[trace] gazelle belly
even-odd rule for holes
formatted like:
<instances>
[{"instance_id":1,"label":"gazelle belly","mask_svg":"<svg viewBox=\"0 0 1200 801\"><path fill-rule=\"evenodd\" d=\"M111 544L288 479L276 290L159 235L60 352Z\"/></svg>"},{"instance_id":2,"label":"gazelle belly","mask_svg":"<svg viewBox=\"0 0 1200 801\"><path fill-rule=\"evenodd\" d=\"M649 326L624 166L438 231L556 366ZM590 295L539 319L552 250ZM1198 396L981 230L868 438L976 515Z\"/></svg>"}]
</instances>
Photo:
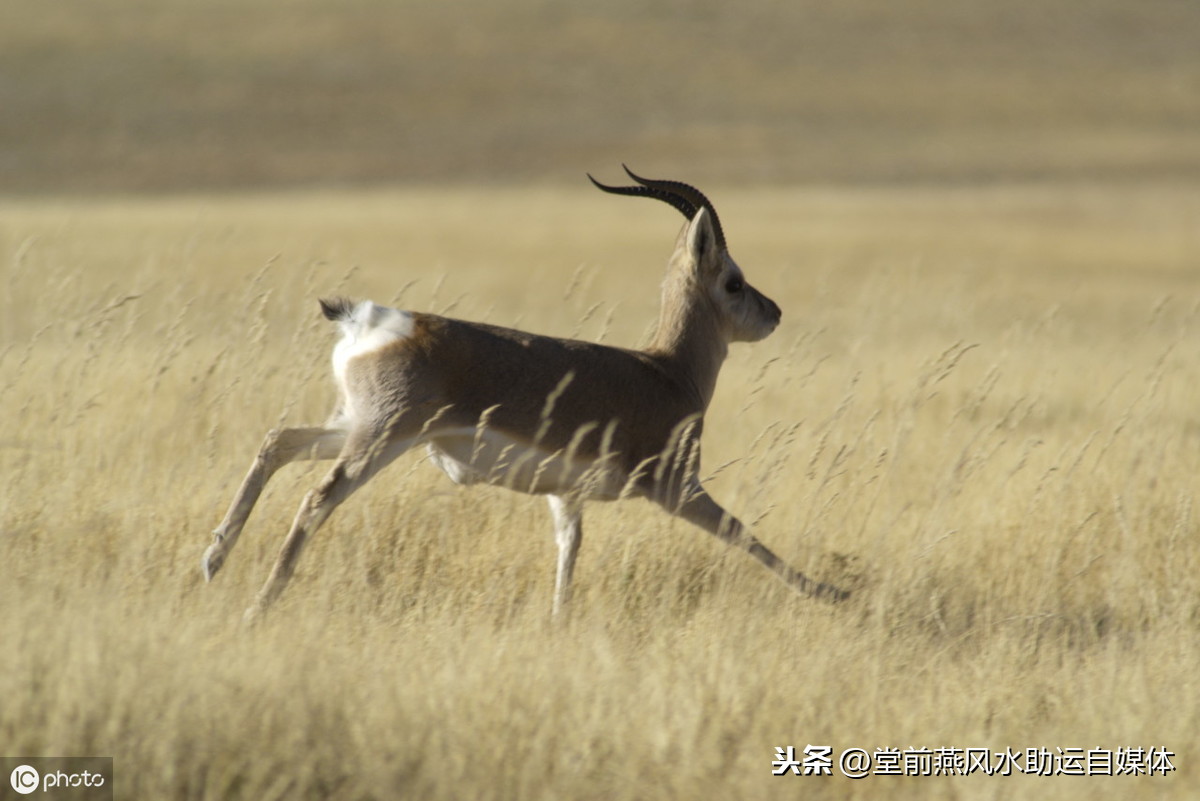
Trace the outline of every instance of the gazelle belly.
<instances>
[{"instance_id":1,"label":"gazelle belly","mask_svg":"<svg viewBox=\"0 0 1200 801\"><path fill-rule=\"evenodd\" d=\"M461 485L485 483L531 494L574 494L591 499L616 499L624 486L624 477L611 458L587 458L566 449L550 450L495 429L464 428L451 432L439 432L428 441L427 449L431 462L441 469L453 481Z\"/></svg>"}]
</instances>

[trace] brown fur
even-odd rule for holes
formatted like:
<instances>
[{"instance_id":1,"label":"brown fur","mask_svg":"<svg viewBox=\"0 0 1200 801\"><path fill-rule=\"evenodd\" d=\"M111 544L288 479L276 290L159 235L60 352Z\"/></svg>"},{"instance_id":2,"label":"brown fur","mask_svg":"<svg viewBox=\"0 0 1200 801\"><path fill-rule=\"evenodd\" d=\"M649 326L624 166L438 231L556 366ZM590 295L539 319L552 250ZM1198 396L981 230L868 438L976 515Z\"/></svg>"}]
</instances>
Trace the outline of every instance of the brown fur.
<instances>
[{"instance_id":1,"label":"brown fur","mask_svg":"<svg viewBox=\"0 0 1200 801\"><path fill-rule=\"evenodd\" d=\"M581 533L580 516L584 499L610 500L629 495L645 497L754 556L797 591L834 599L845 598L845 592L809 579L783 563L708 496L699 483L699 446L704 416L730 342L759 340L773 331L781 318L778 306L745 282L740 269L721 245L708 211L702 207L681 231L664 280L660 316L652 344L642 352L418 313L403 315L367 305L365 316L393 314L397 328L364 328L366 342L347 352L341 408L326 427L270 432L204 558L205 574L211 579L226 558L265 483L277 468L296 458L337 458L327 477L304 499L278 560L250 615L263 611L286 585L304 541L342 501L404 450L427 442L435 463L459 482L490 481L519 491L550 495L560 549L554 611L565 605ZM345 299L321 302L323 314L348 326L354 345L355 308ZM372 331L380 332L380 346L373 347Z\"/></svg>"}]
</instances>

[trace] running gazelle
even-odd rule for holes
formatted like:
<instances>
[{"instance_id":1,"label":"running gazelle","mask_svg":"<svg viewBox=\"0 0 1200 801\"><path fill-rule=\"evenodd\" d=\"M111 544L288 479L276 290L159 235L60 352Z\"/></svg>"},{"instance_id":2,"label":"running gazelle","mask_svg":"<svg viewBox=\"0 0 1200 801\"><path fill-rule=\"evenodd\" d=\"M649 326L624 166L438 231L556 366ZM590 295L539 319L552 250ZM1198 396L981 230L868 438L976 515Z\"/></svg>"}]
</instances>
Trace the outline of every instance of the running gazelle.
<instances>
[{"instance_id":1,"label":"running gazelle","mask_svg":"<svg viewBox=\"0 0 1200 801\"><path fill-rule=\"evenodd\" d=\"M831 600L844 600L848 592L810 579L778 558L710 497L698 481L702 422L730 342L761 340L773 332L781 318L780 307L749 284L730 255L715 208L699 190L682 182L644 179L625 169L637 185L618 188L591 181L606 192L652 198L670 204L687 218L668 263L657 327L650 345L639 351L559 338L337 298L319 301L325 317L338 323L342 336L333 351L333 369L341 401L325 426L270 430L202 560L205 577L210 581L226 560L268 479L282 466L297 459L333 459L335 464L304 498L270 576L246 615L251 619L266 609L286 586L307 537L316 531L337 506L400 454L424 443L433 462L458 484L484 482L548 497L559 551L552 612L557 616L568 602L580 539L583 501L643 497L752 555L796 591Z\"/></svg>"}]
</instances>

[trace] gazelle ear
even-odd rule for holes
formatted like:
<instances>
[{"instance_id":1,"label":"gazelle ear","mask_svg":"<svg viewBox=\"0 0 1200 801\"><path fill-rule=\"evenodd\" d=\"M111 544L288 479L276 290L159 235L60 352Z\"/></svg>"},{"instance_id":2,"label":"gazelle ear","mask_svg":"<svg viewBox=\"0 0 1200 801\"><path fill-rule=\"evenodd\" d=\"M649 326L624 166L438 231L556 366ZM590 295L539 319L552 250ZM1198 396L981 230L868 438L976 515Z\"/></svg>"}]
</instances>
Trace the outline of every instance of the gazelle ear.
<instances>
[{"instance_id":1,"label":"gazelle ear","mask_svg":"<svg viewBox=\"0 0 1200 801\"><path fill-rule=\"evenodd\" d=\"M712 224L712 217L706 208L700 208L689 224L686 239L686 246L693 263L699 271L707 266L719 263L717 257L716 234Z\"/></svg>"}]
</instances>

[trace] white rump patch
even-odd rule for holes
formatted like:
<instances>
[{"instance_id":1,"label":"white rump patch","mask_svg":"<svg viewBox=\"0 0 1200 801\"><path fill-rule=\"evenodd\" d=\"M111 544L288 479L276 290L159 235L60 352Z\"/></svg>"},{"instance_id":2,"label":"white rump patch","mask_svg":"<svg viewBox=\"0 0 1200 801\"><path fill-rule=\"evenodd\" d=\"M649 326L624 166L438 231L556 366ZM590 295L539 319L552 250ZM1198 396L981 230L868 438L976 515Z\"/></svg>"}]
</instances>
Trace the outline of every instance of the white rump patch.
<instances>
[{"instance_id":1,"label":"white rump patch","mask_svg":"<svg viewBox=\"0 0 1200 801\"><path fill-rule=\"evenodd\" d=\"M363 301L356 306L348 319L340 320L338 324L343 335L333 350L333 369L339 385L346 391L345 374L348 362L357 357L377 350L391 343L409 337L413 330L413 316L408 312L378 305L370 301Z\"/></svg>"}]
</instances>

